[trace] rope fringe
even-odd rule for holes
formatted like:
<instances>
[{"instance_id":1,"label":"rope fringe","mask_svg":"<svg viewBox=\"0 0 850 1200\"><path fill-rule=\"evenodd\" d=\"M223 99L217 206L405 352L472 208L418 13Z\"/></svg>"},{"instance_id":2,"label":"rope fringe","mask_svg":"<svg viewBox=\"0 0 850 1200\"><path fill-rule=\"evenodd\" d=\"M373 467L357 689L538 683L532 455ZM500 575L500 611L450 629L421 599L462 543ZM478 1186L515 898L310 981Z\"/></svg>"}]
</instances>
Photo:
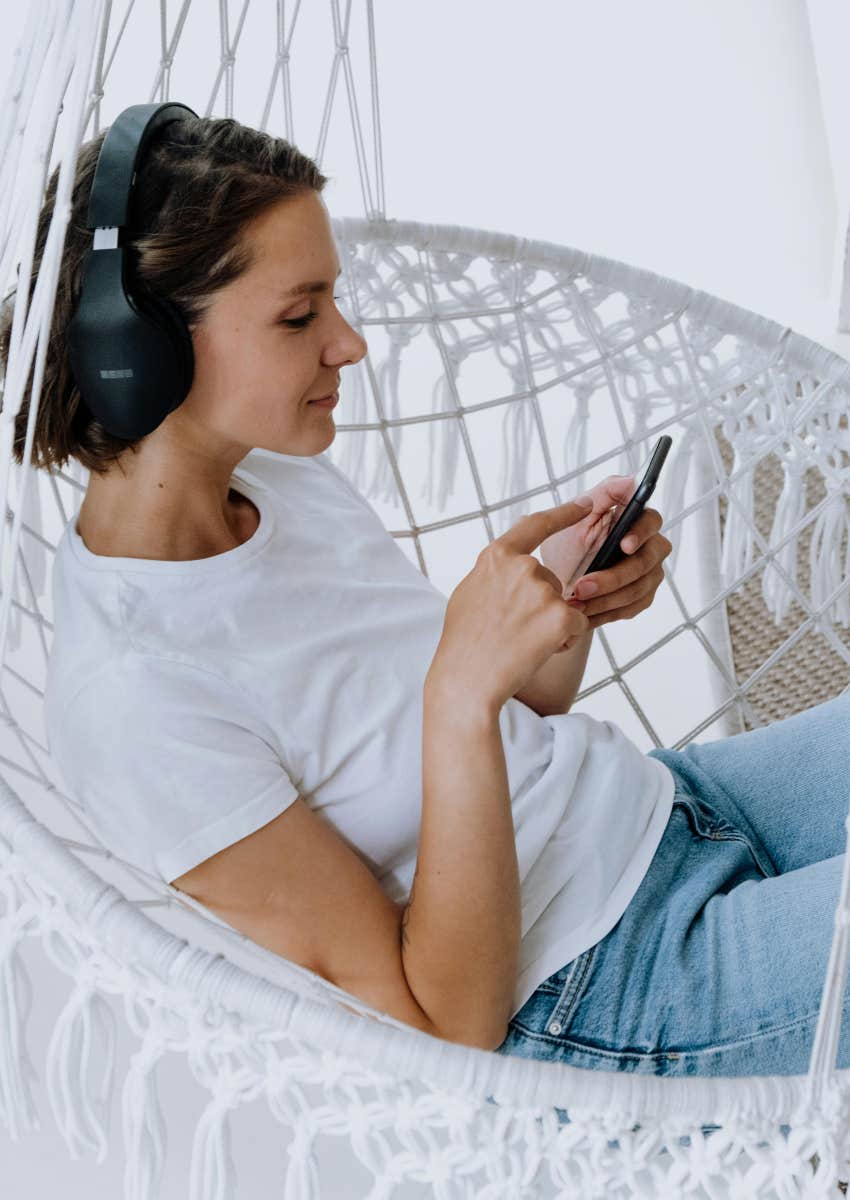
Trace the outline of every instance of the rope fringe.
<instances>
[{"instance_id":1,"label":"rope fringe","mask_svg":"<svg viewBox=\"0 0 850 1200\"><path fill-rule=\"evenodd\" d=\"M31 1086L37 1077L26 1046L25 1033L32 1002L32 984L19 950L34 915L32 908L25 903L22 891L16 887L14 876L0 874L0 885L5 903L3 917L0 923L0 1117L13 1140L18 1141L21 1132L39 1131L41 1127L35 1108Z\"/></svg>"},{"instance_id":2,"label":"rope fringe","mask_svg":"<svg viewBox=\"0 0 850 1200\"><path fill-rule=\"evenodd\" d=\"M145 1035L141 1047L130 1059L122 1093L122 1124L125 1153L124 1187L126 1200L145 1200L160 1193L167 1146L167 1132L156 1083L155 1068L162 1055L164 1047L156 1031L150 1028Z\"/></svg>"},{"instance_id":3,"label":"rope fringe","mask_svg":"<svg viewBox=\"0 0 850 1200\"><path fill-rule=\"evenodd\" d=\"M108 1005L95 989L94 976L84 973L77 980L65 1006L57 1019L47 1052L47 1079L48 1093L55 1120L72 1157L77 1159L81 1150L94 1149L97 1153L97 1162L102 1163L107 1154L108 1144L106 1129L111 1103L114 1063L115 1026L114 1015ZM94 1101L89 1090L89 1059L92 1052L92 1023L93 1019L106 1049L106 1064L100 1093Z\"/></svg>"}]
</instances>

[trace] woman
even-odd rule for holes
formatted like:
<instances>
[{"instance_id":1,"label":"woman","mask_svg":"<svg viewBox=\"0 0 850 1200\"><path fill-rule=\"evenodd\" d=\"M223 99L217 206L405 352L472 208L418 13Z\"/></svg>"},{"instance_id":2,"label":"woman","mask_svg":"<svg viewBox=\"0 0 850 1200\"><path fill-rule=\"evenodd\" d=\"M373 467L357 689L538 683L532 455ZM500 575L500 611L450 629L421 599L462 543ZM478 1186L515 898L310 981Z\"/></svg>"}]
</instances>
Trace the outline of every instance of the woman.
<instances>
[{"instance_id":1,"label":"woman","mask_svg":"<svg viewBox=\"0 0 850 1200\"><path fill-rule=\"evenodd\" d=\"M343 369L363 359L367 344L339 313L332 291L340 266L322 193L327 178L289 143L223 118L173 122L152 146L137 179L137 232L132 239L134 286L176 304L191 332L196 370L188 396L153 432L133 443L110 435L87 408L71 374L63 334L79 296L81 262L91 242L83 219L103 134L80 151L33 450L34 465L49 469L73 456L92 472L85 499L57 546L53 579L56 620L45 701L50 750L102 839L116 854L182 889L250 938L328 978L372 1006L432 1035L498 1051L610 1070L706 1074L798 1073L806 1070L826 966L842 858L850 758L848 694L765 729L704 745L642 753L614 723L567 711L579 688L594 627L636 615L652 602L669 548L657 510L645 510L623 562L582 582L598 584L593 598L566 600L569 570L635 481L611 476L585 497L523 518L484 550L448 600L412 563L325 452L336 436L331 405L318 402L341 386ZM56 186L53 175L39 222L32 286L41 263ZM16 455L22 460L27 406L17 417ZM9 324L0 331L1 361L8 357ZM838 1065L850 1061L845 1032Z\"/></svg>"}]
</instances>

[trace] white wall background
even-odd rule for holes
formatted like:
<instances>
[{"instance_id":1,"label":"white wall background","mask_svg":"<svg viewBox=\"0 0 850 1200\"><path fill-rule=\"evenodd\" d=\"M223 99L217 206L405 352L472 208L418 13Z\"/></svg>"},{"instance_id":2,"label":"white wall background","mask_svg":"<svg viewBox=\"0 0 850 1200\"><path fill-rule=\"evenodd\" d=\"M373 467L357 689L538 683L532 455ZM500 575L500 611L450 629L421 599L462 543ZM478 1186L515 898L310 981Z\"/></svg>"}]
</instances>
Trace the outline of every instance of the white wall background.
<instances>
[{"instance_id":1,"label":"white wall background","mask_svg":"<svg viewBox=\"0 0 850 1200\"><path fill-rule=\"evenodd\" d=\"M499 0L431 0L405 4L375 0L388 216L475 226L564 243L654 270L764 314L850 357L850 334L837 334L837 291L850 197L850 146L845 48L850 46L850 10L832 0L650 0L635 5L623 0L525 0L521 6ZM103 1165L71 1159L55 1128L43 1084L35 1088L44 1130L15 1143L0 1129L5 1198L16 1200L60 1192L66 1199L122 1196L122 1140L117 1100L110 1125L111 1152ZM232 1114L233 1154L240 1175L239 1200L276 1196L287 1136L259 1102ZM169 1126L169 1158L162 1200L186 1200L192 1131L206 1098L180 1063L166 1059L158 1073ZM27 1043L42 1082L47 1037L67 995L67 980L33 951L25 957L35 989ZM363 215L357 182L330 156L321 165L335 180L324 193L333 215ZM363 1195L367 1176L330 1154L323 1196L335 1199ZM23 17L23 6L5 5L0 46L0 78L5 77ZM134 1047L129 1039L117 1047L119 1064Z\"/></svg>"}]
</instances>

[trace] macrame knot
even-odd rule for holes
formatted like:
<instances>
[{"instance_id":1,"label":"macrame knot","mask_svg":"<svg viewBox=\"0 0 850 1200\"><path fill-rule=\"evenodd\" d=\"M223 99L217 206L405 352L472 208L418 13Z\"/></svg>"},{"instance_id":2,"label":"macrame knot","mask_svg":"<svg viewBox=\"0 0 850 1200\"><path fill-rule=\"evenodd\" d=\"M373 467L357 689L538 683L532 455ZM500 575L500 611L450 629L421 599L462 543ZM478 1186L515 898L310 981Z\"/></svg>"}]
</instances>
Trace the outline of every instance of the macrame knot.
<instances>
[{"instance_id":1,"label":"macrame knot","mask_svg":"<svg viewBox=\"0 0 850 1200\"><path fill-rule=\"evenodd\" d=\"M98 984L100 973L92 964L91 959L83 959L76 968L77 977L71 994L78 1002L83 1003L89 999L98 989Z\"/></svg>"},{"instance_id":2,"label":"macrame knot","mask_svg":"<svg viewBox=\"0 0 850 1200\"><path fill-rule=\"evenodd\" d=\"M445 347L445 354L455 374L457 373L457 369L465 360L469 354L469 350L461 344Z\"/></svg>"},{"instance_id":3,"label":"macrame knot","mask_svg":"<svg viewBox=\"0 0 850 1200\"><path fill-rule=\"evenodd\" d=\"M461 253L445 251L434 247L428 247L433 265L434 273L441 282L458 282L466 277L473 256ZM421 272L419 274L421 282Z\"/></svg>"},{"instance_id":4,"label":"macrame knot","mask_svg":"<svg viewBox=\"0 0 850 1200\"><path fill-rule=\"evenodd\" d=\"M822 475L822 480L825 492L830 501L838 497L844 498L846 482L842 473L830 462L821 456L819 464Z\"/></svg>"},{"instance_id":5,"label":"macrame knot","mask_svg":"<svg viewBox=\"0 0 850 1200\"><path fill-rule=\"evenodd\" d=\"M595 385L591 382L586 381L573 384L573 392L577 402L580 405L586 406L588 401L595 391Z\"/></svg>"},{"instance_id":6,"label":"macrame knot","mask_svg":"<svg viewBox=\"0 0 850 1200\"><path fill-rule=\"evenodd\" d=\"M413 339L416 333L413 329L400 326L394 326L387 334L391 355L394 360L400 357L400 353Z\"/></svg>"}]
</instances>

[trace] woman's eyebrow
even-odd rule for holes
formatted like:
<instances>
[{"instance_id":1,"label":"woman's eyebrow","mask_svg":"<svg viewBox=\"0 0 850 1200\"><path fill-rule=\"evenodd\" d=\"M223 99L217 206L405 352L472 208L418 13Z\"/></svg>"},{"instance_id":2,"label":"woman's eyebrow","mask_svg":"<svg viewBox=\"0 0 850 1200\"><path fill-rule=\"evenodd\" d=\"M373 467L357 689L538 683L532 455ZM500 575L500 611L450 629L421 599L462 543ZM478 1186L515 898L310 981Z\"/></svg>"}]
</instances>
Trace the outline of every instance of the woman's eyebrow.
<instances>
[{"instance_id":1,"label":"woman's eyebrow","mask_svg":"<svg viewBox=\"0 0 850 1200\"><path fill-rule=\"evenodd\" d=\"M287 298L305 294L310 294L319 293L330 289L333 286L325 281L308 281L297 285L281 293L282 298ZM337 279L342 273L341 267L336 276Z\"/></svg>"}]
</instances>

